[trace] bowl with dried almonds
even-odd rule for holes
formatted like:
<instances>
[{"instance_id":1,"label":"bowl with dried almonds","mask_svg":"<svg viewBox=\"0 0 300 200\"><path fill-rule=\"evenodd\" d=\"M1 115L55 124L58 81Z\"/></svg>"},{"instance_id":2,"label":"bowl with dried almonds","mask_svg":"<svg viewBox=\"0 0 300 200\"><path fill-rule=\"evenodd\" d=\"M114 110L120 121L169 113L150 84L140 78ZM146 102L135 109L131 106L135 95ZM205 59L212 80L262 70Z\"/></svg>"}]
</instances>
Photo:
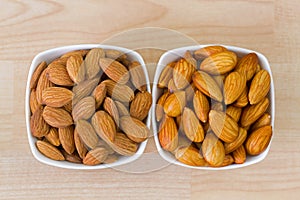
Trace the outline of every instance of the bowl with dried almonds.
<instances>
[{"instance_id":1,"label":"bowl with dried almonds","mask_svg":"<svg viewBox=\"0 0 300 200\"><path fill-rule=\"evenodd\" d=\"M99 169L122 165L138 159L144 151L150 131L150 117L148 116L152 103L149 80L145 64L142 58L137 52L124 48L114 46L93 44L66 46L48 50L40 53L33 59L28 75L26 91L26 101L25 109L28 138L31 150L35 158L43 163L54 166L73 169Z\"/></svg>"},{"instance_id":2,"label":"bowl with dried almonds","mask_svg":"<svg viewBox=\"0 0 300 200\"><path fill-rule=\"evenodd\" d=\"M258 52L247 49L232 46L220 45L198 45L174 49L163 54L160 59L155 74L152 93L153 98L152 122L155 141L159 153L166 161L185 167L210 170L223 170L243 167L260 162L267 156L272 140L274 127L275 109L274 85L270 66L265 56Z\"/></svg>"}]
</instances>

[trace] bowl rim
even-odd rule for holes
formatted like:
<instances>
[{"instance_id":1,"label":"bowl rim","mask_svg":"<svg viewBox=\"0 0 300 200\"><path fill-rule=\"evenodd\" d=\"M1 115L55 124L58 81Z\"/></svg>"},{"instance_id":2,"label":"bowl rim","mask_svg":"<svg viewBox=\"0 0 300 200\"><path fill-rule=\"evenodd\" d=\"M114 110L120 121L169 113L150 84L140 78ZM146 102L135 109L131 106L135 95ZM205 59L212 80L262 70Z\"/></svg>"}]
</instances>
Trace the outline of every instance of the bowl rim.
<instances>
[{"instance_id":1,"label":"bowl rim","mask_svg":"<svg viewBox=\"0 0 300 200\"><path fill-rule=\"evenodd\" d=\"M268 60L262 53L252 50L240 47L228 45L218 44L200 44L198 45L186 46L170 50L164 53L160 58L157 65L154 77L153 85L152 90L152 96L153 100L152 105L152 121L153 133L156 146L158 152L163 159L172 164L173 164L193 169L208 170L216 171L221 170L235 169L244 167L258 163L265 159L270 149L272 141L274 137L275 124L275 94L274 81L270 65ZM269 144L265 151L259 155L250 157L254 159L242 164L234 164L223 167L214 168L214 167L191 166L177 161L175 157L170 153L162 149L162 148L158 139L158 135L156 118L155 114L156 104L158 97L158 90L157 83L162 70L169 61L166 64L165 61L171 56L177 55L177 59L184 54L186 50L193 51L208 46L222 46L226 48L239 54L247 54L253 52L257 54L261 67L269 72L271 80L270 86L270 90L269 94L270 102L269 109L271 117L271 124L273 133Z\"/></svg>"},{"instance_id":2,"label":"bowl rim","mask_svg":"<svg viewBox=\"0 0 300 200\"><path fill-rule=\"evenodd\" d=\"M145 150L148 140L147 139L139 145L138 151L132 156L120 156L119 160L113 163L107 164L103 164L92 166L81 164L72 163L67 161L56 161L48 158L39 152L35 144L36 138L31 134L30 123L30 117L31 113L30 108L30 81L32 77L34 71L40 62L46 59L43 57L50 57L57 58L63 54L69 52L76 50L97 48L110 49L118 50L125 53L130 55L131 57L140 62L146 79L147 87L147 91L151 94L150 82L148 72L143 58L140 54L133 50L117 46L110 45L94 44L79 44L77 45L70 45L57 47L46 50L39 53L34 57L32 61L28 72L26 88L25 97L25 116L27 135L28 141L30 148L31 152L36 159L42 163L52 166L69 169L85 169L83 170L92 169L101 169L110 168L130 163L140 158ZM146 125L150 130L151 124L151 107L146 121ZM54 54L57 56L49 56Z\"/></svg>"}]
</instances>

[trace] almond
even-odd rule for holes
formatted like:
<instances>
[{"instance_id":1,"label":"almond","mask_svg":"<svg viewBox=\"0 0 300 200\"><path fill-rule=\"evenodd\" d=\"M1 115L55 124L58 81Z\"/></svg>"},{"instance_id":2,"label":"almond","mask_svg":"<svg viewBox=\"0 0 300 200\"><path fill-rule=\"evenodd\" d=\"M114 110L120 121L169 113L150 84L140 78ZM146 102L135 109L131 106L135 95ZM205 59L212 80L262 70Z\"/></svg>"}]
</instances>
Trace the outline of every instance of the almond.
<instances>
[{"instance_id":1,"label":"almond","mask_svg":"<svg viewBox=\"0 0 300 200\"><path fill-rule=\"evenodd\" d=\"M270 125L271 123L271 118L270 114L266 113L265 113L251 126L251 130L255 130L263 126Z\"/></svg>"},{"instance_id":2,"label":"almond","mask_svg":"<svg viewBox=\"0 0 300 200\"><path fill-rule=\"evenodd\" d=\"M111 98L107 97L106 97L104 102L103 105L104 110L112 117L115 122L118 127L119 125L119 113L117 107L115 103Z\"/></svg>"},{"instance_id":3,"label":"almond","mask_svg":"<svg viewBox=\"0 0 300 200\"><path fill-rule=\"evenodd\" d=\"M170 93L174 93L174 92L178 91L178 89L175 84L173 79L170 79L167 88L168 86L168 89Z\"/></svg>"},{"instance_id":4,"label":"almond","mask_svg":"<svg viewBox=\"0 0 300 200\"><path fill-rule=\"evenodd\" d=\"M68 60L67 59L66 68L68 73L71 79L74 83L78 83L83 80L83 77L79 77L83 75L82 73L83 72L79 73L82 67L81 65L83 65L83 59L81 55L80 54L76 54L71 56L70 56Z\"/></svg>"},{"instance_id":5,"label":"almond","mask_svg":"<svg viewBox=\"0 0 300 200\"><path fill-rule=\"evenodd\" d=\"M223 100L223 97L220 89L218 85L211 76L206 73L202 71L196 71L193 75L193 81L195 85L197 88L198 89L206 95L220 102Z\"/></svg>"},{"instance_id":6,"label":"almond","mask_svg":"<svg viewBox=\"0 0 300 200\"><path fill-rule=\"evenodd\" d=\"M226 105L230 104L237 100L242 93L245 89L246 85L246 81L245 76L241 74L238 72L232 72L226 77L224 85L224 100Z\"/></svg>"},{"instance_id":7,"label":"almond","mask_svg":"<svg viewBox=\"0 0 300 200\"><path fill-rule=\"evenodd\" d=\"M123 84L127 83L130 77L129 73L125 66L118 62L109 58L100 58L99 63L99 64L101 68L108 77L114 81L119 84Z\"/></svg>"},{"instance_id":8,"label":"almond","mask_svg":"<svg viewBox=\"0 0 300 200\"><path fill-rule=\"evenodd\" d=\"M47 135L50 129L49 125L47 124L42 116L43 112L44 111L43 106L39 106L36 110L31 117L30 122L30 130L31 128L32 135L39 138L44 136Z\"/></svg>"},{"instance_id":9,"label":"almond","mask_svg":"<svg viewBox=\"0 0 300 200\"><path fill-rule=\"evenodd\" d=\"M195 93L197 89L195 85L193 83L191 84L185 88L186 100L188 102L192 101L194 97Z\"/></svg>"},{"instance_id":10,"label":"almond","mask_svg":"<svg viewBox=\"0 0 300 200\"><path fill-rule=\"evenodd\" d=\"M146 91L147 89L147 81L142 67L140 63L136 61L133 61L129 66L129 70L132 84L139 90L142 91Z\"/></svg>"},{"instance_id":11,"label":"almond","mask_svg":"<svg viewBox=\"0 0 300 200\"><path fill-rule=\"evenodd\" d=\"M75 149L74 136L74 127L72 126L68 126L64 128L59 128L58 130L60 143L61 143L63 148L68 154L72 154L73 153Z\"/></svg>"},{"instance_id":12,"label":"almond","mask_svg":"<svg viewBox=\"0 0 300 200\"><path fill-rule=\"evenodd\" d=\"M53 87L55 85L51 82L50 82L46 76L47 67L41 74L37 84L36 91L36 96L38 104L42 104L42 94L43 90L49 87Z\"/></svg>"},{"instance_id":13,"label":"almond","mask_svg":"<svg viewBox=\"0 0 300 200\"><path fill-rule=\"evenodd\" d=\"M134 98L134 93L132 89L126 85L117 84L117 83L111 80L106 80L102 82L106 85L107 89L107 93L111 98L124 103L128 103L132 101Z\"/></svg>"},{"instance_id":14,"label":"almond","mask_svg":"<svg viewBox=\"0 0 300 200\"><path fill-rule=\"evenodd\" d=\"M251 82L251 83L248 96L249 97L249 101L251 105L259 103L268 93L270 89L270 76L267 70L260 70L254 77Z\"/></svg>"},{"instance_id":15,"label":"almond","mask_svg":"<svg viewBox=\"0 0 300 200\"><path fill-rule=\"evenodd\" d=\"M132 102L130 108L130 115L133 117L138 119L142 121L147 117L152 104L152 97L150 93L146 91L147 92L138 92Z\"/></svg>"},{"instance_id":16,"label":"almond","mask_svg":"<svg viewBox=\"0 0 300 200\"><path fill-rule=\"evenodd\" d=\"M61 107L71 102L73 97L73 92L68 89L61 87L51 87L44 89L42 93L42 101L45 105L53 107Z\"/></svg>"},{"instance_id":17,"label":"almond","mask_svg":"<svg viewBox=\"0 0 300 200\"><path fill-rule=\"evenodd\" d=\"M168 116L175 117L181 114L182 111L186 104L185 93L184 91L179 91L169 95L165 101L164 104L164 111Z\"/></svg>"},{"instance_id":18,"label":"almond","mask_svg":"<svg viewBox=\"0 0 300 200\"><path fill-rule=\"evenodd\" d=\"M242 145L243 145L243 144L247 137L247 130L246 130L243 128L239 128L239 130L238 137L234 141L230 143L225 143L224 146L226 155L227 154L228 154L234 151Z\"/></svg>"},{"instance_id":19,"label":"almond","mask_svg":"<svg viewBox=\"0 0 300 200\"><path fill-rule=\"evenodd\" d=\"M215 75L224 74L232 70L236 66L237 62L237 56L234 52L228 51L222 51L224 52L215 53L211 55L204 59L202 63L200 65L200 70L202 70L208 73Z\"/></svg>"},{"instance_id":20,"label":"almond","mask_svg":"<svg viewBox=\"0 0 300 200\"><path fill-rule=\"evenodd\" d=\"M166 116L165 117L162 121L159 127L159 131L158 136L159 141L162 148L168 151L173 151L177 148L178 142L178 133L177 129L176 124L173 118Z\"/></svg>"},{"instance_id":21,"label":"almond","mask_svg":"<svg viewBox=\"0 0 300 200\"><path fill-rule=\"evenodd\" d=\"M187 86L188 86L192 79L192 76L196 69L195 67L184 59L180 59L175 65L173 71L173 80L175 85L177 89L183 89Z\"/></svg>"},{"instance_id":22,"label":"almond","mask_svg":"<svg viewBox=\"0 0 300 200\"><path fill-rule=\"evenodd\" d=\"M192 110L186 107L184 109L182 118L183 122L183 129L185 134L191 141L196 142L202 142L204 138L204 131L201 124L200 123L195 114Z\"/></svg>"},{"instance_id":23,"label":"almond","mask_svg":"<svg viewBox=\"0 0 300 200\"><path fill-rule=\"evenodd\" d=\"M129 138L134 141L138 143L142 142L146 140L150 134L150 131L148 127L141 121L135 118L128 116L123 116L120 120L120 127Z\"/></svg>"},{"instance_id":24,"label":"almond","mask_svg":"<svg viewBox=\"0 0 300 200\"><path fill-rule=\"evenodd\" d=\"M196 115L200 121L204 122L203 123L207 122L208 117L208 113L210 109L210 106L208 101L205 95L201 92L198 90L196 90L193 100L193 104Z\"/></svg>"},{"instance_id":25,"label":"almond","mask_svg":"<svg viewBox=\"0 0 300 200\"><path fill-rule=\"evenodd\" d=\"M87 149L81 139L77 131L77 125L74 131L74 138L75 146L79 156L80 156L81 159L85 159L83 158L85 157L87 153Z\"/></svg>"},{"instance_id":26,"label":"almond","mask_svg":"<svg viewBox=\"0 0 300 200\"><path fill-rule=\"evenodd\" d=\"M59 146L61 144L59 138L59 136L57 128L51 127L47 135L45 135L45 137L49 143L50 143L55 146Z\"/></svg>"},{"instance_id":27,"label":"almond","mask_svg":"<svg viewBox=\"0 0 300 200\"><path fill-rule=\"evenodd\" d=\"M232 155L233 155L234 161L237 164L243 164L246 160L246 153L245 149L243 145L242 144L239 148L234 151Z\"/></svg>"},{"instance_id":28,"label":"almond","mask_svg":"<svg viewBox=\"0 0 300 200\"><path fill-rule=\"evenodd\" d=\"M64 65L51 63L47 68L47 70L46 75L49 80L53 83L57 85L66 86L73 86L74 84L69 75L65 66Z\"/></svg>"},{"instance_id":29,"label":"almond","mask_svg":"<svg viewBox=\"0 0 300 200\"><path fill-rule=\"evenodd\" d=\"M232 106L233 105L229 106L226 108L226 114L236 121L236 122L240 122L239 121L242 111L242 109L238 107Z\"/></svg>"},{"instance_id":30,"label":"almond","mask_svg":"<svg viewBox=\"0 0 300 200\"><path fill-rule=\"evenodd\" d=\"M70 58L72 56L79 56L83 57L86 56L89 51L88 49L84 49L82 50L77 50L65 53L65 54L60 57L63 58Z\"/></svg>"},{"instance_id":31,"label":"almond","mask_svg":"<svg viewBox=\"0 0 300 200\"><path fill-rule=\"evenodd\" d=\"M49 158L53 160L65 160L64 156L62 154L57 148L50 144L46 142L38 140L36 143L36 145L39 151L44 155Z\"/></svg>"},{"instance_id":32,"label":"almond","mask_svg":"<svg viewBox=\"0 0 300 200\"><path fill-rule=\"evenodd\" d=\"M118 160L118 156L114 154L110 154L112 155L108 155L107 158L102 162L105 164L110 164L116 162Z\"/></svg>"},{"instance_id":33,"label":"almond","mask_svg":"<svg viewBox=\"0 0 300 200\"><path fill-rule=\"evenodd\" d=\"M59 57L61 58L57 58L50 63L53 64L57 64L61 65L66 66L66 65L68 58L69 57Z\"/></svg>"},{"instance_id":34,"label":"almond","mask_svg":"<svg viewBox=\"0 0 300 200\"><path fill-rule=\"evenodd\" d=\"M126 116L130 115L129 112L128 108L122 103L118 101L115 101L115 103L117 107L119 113L119 117Z\"/></svg>"},{"instance_id":35,"label":"almond","mask_svg":"<svg viewBox=\"0 0 300 200\"><path fill-rule=\"evenodd\" d=\"M85 60L84 61L85 66L86 70L86 73L87 79L91 79L97 76L100 71L100 67L99 64L100 58L104 58L105 57L105 53L103 49L99 48L93 48L95 49L91 49L86 56Z\"/></svg>"},{"instance_id":36,"label":"almond","mask_svg":"<svg viewBox=\"0 0 300 200\"><path fill-rule=\"evenodd\" d=\"M76 130L81 140L88 148L93 149L95 148L99 140L97 135L96 132L93 127L88 121L84 120L78 120L76 126Z\"/></svg>"},{"instance_id":37,"label":"almond","mask_svg":"<svg viewBox=\"0 0 300 200\"><path fill-rule=\"evenodd\" d=\"M47 68L47 63L44 61L40 63L36 68L32 75L30 82L30 89L35 89L37 85L38 81L41 76L42 72Z\"/></svg>"},{"instance_id":38,"label":"almond","mask_svg":"<svg viewBox=\"0 0 300 200\"><path fill-rule=\"evenodd\" d=\"M230 117L226 115L226 113L218 111L212 110L209 113L209 123L212 130L216 135L218 137L223 141L229 143L234 141L238 136L238 130L239 128L237 122L235 121Z\"/></svg>"},{"instance_id":39,"label":"almond","mask_svg":"<svg viewBox=\"0 0 300 200\"><path fill-rule=\"evenodd\" d=\"M111 49L106 49L105 51L105 55L106 57L114 60L122 58L120 59L126 59L127 55L122 52L117 50Z\"/></svg>"},{"instance_id":40,"label":"almond","mask_svg":"<svg viewBox=\"0 0 300 200\"><path fill-rule=\"evenodd\" d=\"M114 141L116 133L116 127L114 122L112 118L109 114L104 111L97 111L93 116L91 121L94 128L99 137L103 139L103 140L108 143Z\"/></svg>"},{"instance_id":41,"label":"almond","mask_svg":"<svg viewBox=\"0 0 300 200\"><path fill-rule=\"evenodd\" d=\"M106 96L107 90L105 83L101 83L94 89L93 93L94 99L95 97L96 105L96 109L98 109L101 105L103 101Z\"/></svg>"},{"instance_id":42,"label":"almond","mask_svg":"<svg viewBox=\"0 0 300 200\"><path fill-rule=\"evenodd\" d=\"M156 120L157 122L161 121L161 120L163 117L164 113L164 109L163 107L166 100L169 95L168 91L167 93L165 93L161 96L160 97L157 102L155 110L156 116Z\"/></svg>"},{"instance_id":43,"label":"almond","mask_svg":"<svg viewBox=\"0 0 300 200\"><path fill-rule=\"evenodd\" d=\"M162 71L159 78L158 82L158 86L159 88L163 88L167 87L169 82L173 75L173 70L176 64L176 62L172 62L168 64Z\"/></svg>"},{"instance_id":44,"label":"almond","mask_svg":"<svg viewBox=\"0 0 300 200\"><path fill-rule=\"evenodd\" d=\"M194 55L196 59L203 59L208 57L216 53L221 53L219 52L227 51L227 49L225 47L221 46L206 46L208 47L204 47L199 49L194 52Z\"/></svg>"},{"instance_id":45,"label":"almond","mask_svg":"<svg viewBox=\"0 0 300 200\"><path fill-rule=\"evenodd\" d=\"M251 133L247 139L245 143L245 147L248 154L253 155L257 155L263 152L268 146L270 142L272 135L272 127L270 126L264 126L260 128L259 128Z\"/></svg>"},{"instance_id":46,"label":"almond","mask_svg":"<svg viewBox=\"0 0 300 200\"><path fill-rule=\"evenodd\" d=\"M197 60L195 59L190 51L186 51L183 57L186 61L196 69L197 67Z\"/></svg>"},{"instance_id":47,"label":"almond","mask_svg":"<svg viewBox=\"0 0 300 200\"><path fill-rule=\"evenodd\" d=\"M248 103L248 90L247 85L241 94L238 98L234 103L233 105L237 107L245 107Z\"/></svg>"},{"instance_id":48,"label":"almond","mask_svg":"<svg viewBox=\"0 0 300 200\"><path fill-rule=\"evenodd\" d=\"M60 128L64 128L73 124L73 121L71 115L65 110L61 108L54 108L47 106L46 105L44 109L42 115L44 120L50 125L53 127Z\"/></svg>"},{"instance_id":49,"label":"almond","mask_svg":"<svg viewBox=\"0 0 300 200\"><path fill-rule=\"evenodd\" d=\"M31 113L34 113L39 106L39 104L37 100L36 91L35 89L32 89L30 93L30 103L29 101L30 105L30 109Z\"/></svg>"},{"instance_id":50,"label":"almond","mask_svg":"<svg viewBox=\"0 0 300 200\"><path fill-rule=\"evenodd\" d=\"M175 156L177 160L185 164L192 166L206 166L208 165L206 161L205 160L202 155L201 155L199 150L191 146L187 147L182 147L177 150Z\"/></svg>"},{"instance_id":51,"label":"almond","mask_svg":"<svg viewBox=\"0 0 300 200\"><path fill-rule=\"evenodd\" d=\"M203 156L205 159L211 166L216 167L221 166L223 163L225 156L225 152L224 147L221 141L211 133L207 133L204 140L202 144L202 152Z\"/></svg>"},{"instance_id":52,"label":"almond","mask_svg":"<svg viewBox=\"0 0 300 200\"><path fill-rule=\"evenodd\" d=\"M138 147L137 143L136 143L128 138L125 134L121 133L117 133L115 139L115 141L111 144L110 145L114 151L121 155L127 156L131 156L135 154L137 151Z\"/></svg>"},{"instance_id":53,"label":"almond","mask_svg":"<svg viewBox=\"0 0 300 200\"><path fill-rule=\"evenodd\" d=\"M253 76L255 74L258 63L258 58L256 54L254 53L250 53L242 57L242 58L237 64L235 71L240 72L240 73L245 75L248 82Z\"/></svg>"},{"instance_id":54,"label":"almond","mask_svg":"<svg viewBox=\"0 0 300 200\"><path fill-rule=\"evenodd\" d=\"M99 77L96 77L96 78L88 80L81 82L77 85L73 87L73 92L74 96L73 101L73 105L76 105L79 101L85 97L89 96L95 88L99 82Z\"/></svg>"},{"instance_id":55,"label":"almond","mask_svg":"<svg viewBox=\"0 0 300 200\"><path fill-rule=\"evenodd\" d=\"M221 90L223 89L224 85L224 81L226 76L224 75L214 75L216 76L212 76L212 77L215 81Z\"/></svg>"},{"instance_id":56,"label":"almond","mask_svg":"<svg viewBox=\"0 0 300 200\"><path fill-rule=\"evenodd\" d=\"M79 119L83 119L86 120L90 118L95 112L95 100L93 97L89 96L82 99L74 106L72 113L73 118L76 123Z\"/></svg>"},{"instance_id":57,"label":"almond","mask_svg":"<svg viewBox=\"0 0 300 200\"><path fill-rule=\"evenodd\" d=\"M258 103L259 104L251 105L248 106L243 110L240 122L243 127L245 127L252 124L264 114L267 109L269 105L269 99L267 98L265 98Z\"/></svg>"},{"instance_id":58,"label":"almond","mask_svg":"<svg viewBox=\"0 0 300 200\"><path fill-rule=\"evenodd\" d=\"M83 160L83 164L88 165L92 165L90 166L97 165L103 163L106 159L108 155L108 151L104 148L102 147L98 147L88 152Z\"/></svg>"},{"instance_id":59,"label":"almond","mask_svg":"<svg viewBox=\"0 0 300 200\"><path fill-rule=\"evenodd\" d=\"M63 155L65 158L65 160L73 163L81 164L82 162L81 158L80 158L76 152L72 153L73 154L69 154L65 151L63 150L61 151Z\"/></svg>"},{"instance_id":60,"label":"almond","mask_svg":"<svg viewBox=\"0 0 300 200\"><path fill-rule=\"evenodd\" d=\"M225 155L223 163L222 162L221 167L227 166L233 164L234 162L234 158L230 155Z\"/></svg>"}]
</instances>

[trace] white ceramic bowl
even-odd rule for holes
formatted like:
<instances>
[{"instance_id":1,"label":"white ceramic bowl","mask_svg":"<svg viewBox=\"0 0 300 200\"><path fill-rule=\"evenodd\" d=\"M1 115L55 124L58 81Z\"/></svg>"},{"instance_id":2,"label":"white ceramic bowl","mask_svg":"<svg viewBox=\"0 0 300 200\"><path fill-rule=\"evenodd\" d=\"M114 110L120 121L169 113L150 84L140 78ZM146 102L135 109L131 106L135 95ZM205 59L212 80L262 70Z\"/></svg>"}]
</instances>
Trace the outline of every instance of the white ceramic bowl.
<instances>
[{"instance_id":1,"label":"white ceramic bowl","mask_svg":"<svg viewBox=\"0 0 300 200\"><path fill-rule=\"evenodd\" d=\"M146 67L143 58L137 52L124 48L113 46L108 45L90 44L84 44L80 45L65 46L56 48L44 51L35 56L33 60L29 70L26 89L25 104L25 108L26 122L28 138L30 146L31 151L35 158L39 161L46 164L58 167L72 169L98 169L109 168L125 164L132 162L140 157L144 151L147 143L147 140L141 143L138 150L134 155L129 157L121 156L116 162L109 164L102 164L94 166L89 166L81 164L77 164L66 161L57 161L49 159L39 152L35 144L37 140L36 138L32 136L30 126L30 107L29 103L30 89L30 82L33 72L40 62L45 61L48 63L66 53L72 51L82 49L100 48L107 49L114 49L126 53L128 57L139 62L142 66L146 79L147 85L147 89L150 93L150 84L148 75ZM149 129L151 124L150 118L151 118L149 113L146 123Z\"/></svg>"},{"instance_id":2,"label":"white ceramic bowl","mask_svg":"<svg viewBox=\"0 0 300 200\"><path fill-rule=\"evenodd\" d=\"M267 155L271 146L272 138L269 145L265 151L259 155L255 156L247 156L246 162L242 164L235 164L223 167L218 168L208 167L196 167L187 165L180 162L176 160L174 156L170 153L162 149L161 145L160 145L157 132L158 128L156 120L155 112L156 104L158 97L163 93L162 89L157 88L157 84L161 73L164 67L169 63L179 58L179 57L183 57L184 53L188 50L193 51L206 46L217 45L215 44L207 44L209 45L204 45L190 46L174 49L167 52L162 55L158 63L154 79L152 94L153 98L152 118L152 122L156 146L160 155L167 161L174 164L190 168L198 169L213 170L219 170L232 169L239 168L251 165L259 162L263 160ZM270 101L269 112L271 116L271 123L273 131L274 136L274 130L275 108L275 101L274 86L272 74L270 66L268 61L266 57L260 53L252 50L231 46L220 45L225 47L229 50L235 52L239 56L241 56L253 52L257 53L261 67L269 72L271 76L271 86L269 94Z\"/></svg>"}]
</instances>

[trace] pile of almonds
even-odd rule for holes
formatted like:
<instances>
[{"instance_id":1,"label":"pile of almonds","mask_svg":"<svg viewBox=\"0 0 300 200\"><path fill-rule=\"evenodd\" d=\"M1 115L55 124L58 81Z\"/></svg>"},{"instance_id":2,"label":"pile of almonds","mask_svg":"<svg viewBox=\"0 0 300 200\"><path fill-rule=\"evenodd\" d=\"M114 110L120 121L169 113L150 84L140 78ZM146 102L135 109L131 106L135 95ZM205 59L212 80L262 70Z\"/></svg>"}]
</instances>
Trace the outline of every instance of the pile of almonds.
<instances>
[{"instance_id":1,"label":"pile of almonds","mask_svg":"<svg viewBox=\"0 0 300 200\"><path fill-rule=\"evenodd\" d=\"M269 106L269 100L267 96L270 89L270 74L265 70L260 67L258 58L255 53L250 53L240 58L233 52L228 50L222 46L208 46L192 52L187 51L183 57L175 61L170 63L163 69L158 82L158 87L162 89L163 93L158 99L156 107L156 119L159 124L158 138L163 149L174 154L177 160L185 164L193 166L203 166L220 167L229 165L234 163L241 164L245 162L248 155L257 155L263 152L267 148L272 136L271 117L267 110Z\"/></svg>"},{"instance_id":2,"label":"pile of almonds","mask_svg":"<svg viewBox=\"0 0 300 200\"><path fill-rule=\"evenodd\" d=\"M89 50L77 50L65 54L48 64L45 62L40 63L34 71L30 84L30 106L31 112L30 127L33 136L37 138L36 146L41 153L47 157L54 160L65 160L75 163L82 163L86 165L97 165L103 163L111 163L117 161L119 156L131 156L135 154L138 149L140 143L148 138L150 131L145 124L146 119L152 103L152 96L147 90L147 85L145 76L142 68L139 62L130 60L127 55L115 50L96 48Z\"/></svg>"}]
</instances>

